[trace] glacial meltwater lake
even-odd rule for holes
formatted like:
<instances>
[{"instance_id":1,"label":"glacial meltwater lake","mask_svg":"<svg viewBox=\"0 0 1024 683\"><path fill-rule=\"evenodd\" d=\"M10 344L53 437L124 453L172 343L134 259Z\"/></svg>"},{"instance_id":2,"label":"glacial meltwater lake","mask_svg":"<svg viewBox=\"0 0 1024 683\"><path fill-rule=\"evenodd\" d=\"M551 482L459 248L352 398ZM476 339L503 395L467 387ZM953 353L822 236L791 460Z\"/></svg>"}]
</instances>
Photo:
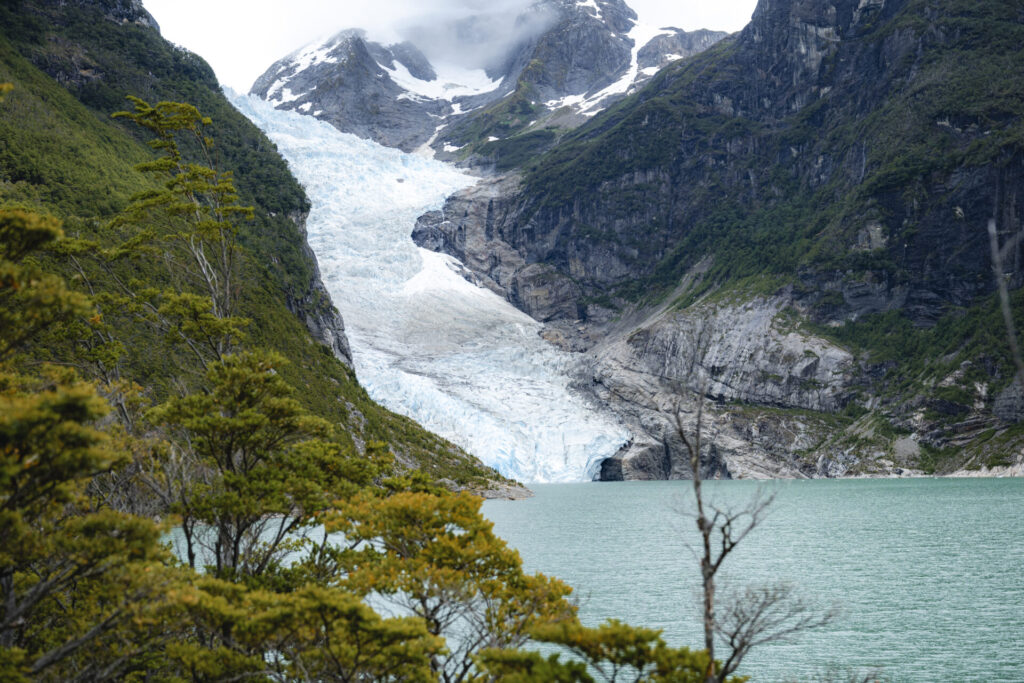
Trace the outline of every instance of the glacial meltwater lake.
<instances>
[{"instance_id":1,"label":"glacial meltwater lake","mask_svg":"<svg viewBox=\"0 0 1024 683\"><path fill-rule=\"evenodd\" d=\"M756 681L846 680L846 673L874 671L892 682L1024 681L1024 479L904 479L900 480L824 480L759 483L747 481L707 482L710 498L739 505L764 485L778 495L767 518L725 563L730 586L788 580L798 587L801 595L824 608L835 604L842 612L827 628L803 633L792 642L764 645L747 659L740 671ZM594 626L608 618L661 629L670 644L697 646L702 642L698 605L699 574L696 560L685 544L696 540L696 524L682 512L693 499L690 481L534 485L535 498L524 501L487 501L483 508L498 534L519 550L527 570L558 576L575 588L584 622Z\"/></svg>"}]
</instances>

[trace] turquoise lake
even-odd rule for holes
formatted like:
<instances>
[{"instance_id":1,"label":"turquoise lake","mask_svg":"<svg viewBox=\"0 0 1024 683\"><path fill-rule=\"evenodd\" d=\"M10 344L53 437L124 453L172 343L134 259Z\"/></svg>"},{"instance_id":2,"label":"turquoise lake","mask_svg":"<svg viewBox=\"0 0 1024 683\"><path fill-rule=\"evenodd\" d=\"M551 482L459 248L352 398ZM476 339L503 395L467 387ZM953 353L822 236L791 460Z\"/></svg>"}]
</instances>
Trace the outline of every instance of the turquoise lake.
<instances>
[{"instance_id":1,"label":"turquoise lake","mask_svg":"<svg viewBox=\"0 0 1024 683\"><path fill-rule=\"evenodd\" d=\"M739 672L759 681L843 680L851 672L875 672L892 682L985 681L1024 682L1024 479L906 479L902 480L825 480L760 483L745 481L707 483L708 498L723 504L740 505L764 485L777 496L765 521L742 542L723 568L727 587L783 580L793 583L808 602L840 609L840 616L826 628L803 633L791 642L767 644L752 653ZM661 629L670 644L697 646L702 640L698 607L699 574L697 562L687 545L697 540L695 522L684 513L693 497L690 482L623 482L532 486L536 496L526 501L487 501L483 509L498 533L520 552L527 570L558 576L574 587L583 621L594 626L609 617Z\"/></svg>"}]
</instances>

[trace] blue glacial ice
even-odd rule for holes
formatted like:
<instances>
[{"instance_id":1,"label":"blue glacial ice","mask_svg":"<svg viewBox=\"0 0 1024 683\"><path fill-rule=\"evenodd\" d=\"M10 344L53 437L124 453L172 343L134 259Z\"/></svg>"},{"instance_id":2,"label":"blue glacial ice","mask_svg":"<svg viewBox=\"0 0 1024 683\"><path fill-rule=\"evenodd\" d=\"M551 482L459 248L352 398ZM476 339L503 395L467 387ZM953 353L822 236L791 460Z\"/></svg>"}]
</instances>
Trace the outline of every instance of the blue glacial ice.
<instances>
[{"instance_id":1,"label":"blue glacial ice","mask_svg":"<svg viewBox=\"0 0 1024 683\"><path fill-rule=\"evenodd\" d=\"M629 435L611 416L599 414L568 388L568 370L574 359L538 338L539 324L491 292L473 285L451 270L452 258L416 247L410 236L416 218L429 210L440 209L447 196L476 182L474 178L447 164L379 145L342 132L309 116L277 110L257 98L230 94L235 105L273 140L308 194L313 206L307 221L308 240L318 259L327 288L345 320L358 379L374 399L466 449L507 476L526 482L558 482L590 480L602 460L614 454Z\"/></svg>"}]
</instances>

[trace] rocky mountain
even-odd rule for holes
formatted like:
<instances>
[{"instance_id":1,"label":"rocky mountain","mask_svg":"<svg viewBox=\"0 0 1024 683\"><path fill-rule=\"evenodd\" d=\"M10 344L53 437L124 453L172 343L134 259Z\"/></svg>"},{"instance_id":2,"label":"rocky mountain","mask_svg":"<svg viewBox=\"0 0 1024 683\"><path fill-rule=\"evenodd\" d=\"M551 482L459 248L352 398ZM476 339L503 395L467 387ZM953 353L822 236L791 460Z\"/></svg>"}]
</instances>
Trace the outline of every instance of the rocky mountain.
<instances>
[{"instance_id":1,"label":"rocky mountain","mask_svg":"<svg viewBox=\"0 0 1024 683\"><path fill-rule=\"evenodd\" d=\"M1020 269L1021 192L1024 188L1024 104L1016 84L1024 81L1024 3L1016 0L761 0L748 27L690 59L668 65L641 90L564 137L546 154L521 159L518 172L491 179L449 200L444 211L422 217L414 235L420 244L458 256L480 281L547 325L550 340L581 352L580 388L627 416L635 442L606 467L605 477L661 478L683 476L675 415L691 430L696 415L695 390L710 406L704 417L711 471L721 476L814 476L1004 465L1020 460L1022 439L1010 361L995 301L987 223L996 218L1000 240L1008 243L1004 275L1015 289L1024 281Z\"/></svg>"},{"instance_id":2,"label":"rocky mountain","mask_svg":"<svg viewBox=\"0 0 1024 683\"><path fill-rule=\"evenodd\" d=\"M540 0L521 12L506 16L499 10L453 21L446 25L409 29L410 40L387 46L373 41L359 29L346 30L326 41L308 46L273 64L254 84L250 92L279 106L325 119L341 130L409 151L426 146L443 158L456 161L513 163L525 153L548 147L564 131L582 123L642 83L667 63L705 50L726 34L705 30L688 33L675 28L656 29L639 24L635 13L621 0ZM438 45L450 40L463 54L440 53ZM437 53L432 63L425 55Z\"/></svg>"},{"instance_id":3,"label":"rocky mountain","mask_svg":"<svg viewBox=\"0 0 1024 683\"><path fill-rule=\"evenodd\" d=\"M435 98L415 91L416 84L436 83L439 77L422 53L408 42L387 47L369 41L363 31L350 30L338 34L325 43L309 47L276 63L254 83L251 93L278 104L279 108L296 110L330 122L341 130L409 151L424 143L435 131L434 119L451 113L452 107L445 98L445 84L439 84ZM454 93L461 86L454 86L449 92Z\"/></svg>"}]
</instances>

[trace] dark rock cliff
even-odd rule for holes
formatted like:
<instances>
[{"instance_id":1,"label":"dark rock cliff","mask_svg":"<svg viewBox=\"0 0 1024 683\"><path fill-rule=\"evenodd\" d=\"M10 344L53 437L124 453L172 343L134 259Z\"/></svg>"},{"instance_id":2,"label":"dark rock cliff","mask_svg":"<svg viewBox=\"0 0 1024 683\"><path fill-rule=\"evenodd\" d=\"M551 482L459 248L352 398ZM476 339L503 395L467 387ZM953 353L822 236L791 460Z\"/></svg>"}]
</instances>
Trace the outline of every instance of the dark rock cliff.
<instances>
[{"instance_id":1,"label":"dark rock cliff","mask_svg":"<svg viewBox=\"0 0 1024 683\"><path fill-rule=\"evenodd\" d=\"M704 364L702 387L724 371L730 378L708 395L723 402L715 451L741 471L821 475L858 471L855 441L890 444L874 451L882 472L956 461L954 450L992 426L992 398L1009 379L999 331L982 332L956 320L999 320L977 309L994 290L986 225L993 215L1007 247L1004 272L1013 288L1022 284L1020 232L1024 218L1024 107L1017 84L1024 82L1024 3L1014 0L762 0L744 31L661 71L644 89L577 130L514 177L494 179L450 199L442 214L423 216L414 235L421 244L455 253L484 283L551 327L550 337L570 348L592 349L583 387L633 416L633 476L674 476L675 469L652 465L670 449L672 396L681 391L680 357L717 359ZM812 412L789 440L774 442L753 434L730 404ZM728 340L760 317L784 352L759 355ZM714 321L713 340L697 344L685 341L696 320ZM845 413L842 444L813 416ZM897 450L872 421L877 417L914 442ZM843 363L828 365L813 360L827 356Z\"/></svg>"},{"instance_id":2,"label":"dark rock cliff","mask_svg":"<svg viewBox=\"0 0 1024 683\"><path fill-rule=\"evenodd\" d=\"M934 322L948 304L963 305L992 290L985 223L995 213L1009 235L1022 225L1018 196L1024 180L1024 157L1013 137L1020 132L1012 103L996 100L984 111L975 111L955 92L975 79L973 68L986 57L970 26L972 11L941 14L928 3L905 0L871 1L772 0L760 3L751 23L741 34L704 54L665 70L638 97L590 124L527 171L521 192L490 213L489 231L520 254L525 264L543 263L577 284L578 299L621 293L639 279L671 289L689 266L710 253L743 275L769 271L799 276L811 304L825 292L838 292L844 303L817 309L823 318L847 319L894 308L909 310L918 324ZM996 17L1007 35L1021 32L1019 9ZM1020 72L1020 63L1010 61L1011 73Z\"/></svg>"}]
</instances>

